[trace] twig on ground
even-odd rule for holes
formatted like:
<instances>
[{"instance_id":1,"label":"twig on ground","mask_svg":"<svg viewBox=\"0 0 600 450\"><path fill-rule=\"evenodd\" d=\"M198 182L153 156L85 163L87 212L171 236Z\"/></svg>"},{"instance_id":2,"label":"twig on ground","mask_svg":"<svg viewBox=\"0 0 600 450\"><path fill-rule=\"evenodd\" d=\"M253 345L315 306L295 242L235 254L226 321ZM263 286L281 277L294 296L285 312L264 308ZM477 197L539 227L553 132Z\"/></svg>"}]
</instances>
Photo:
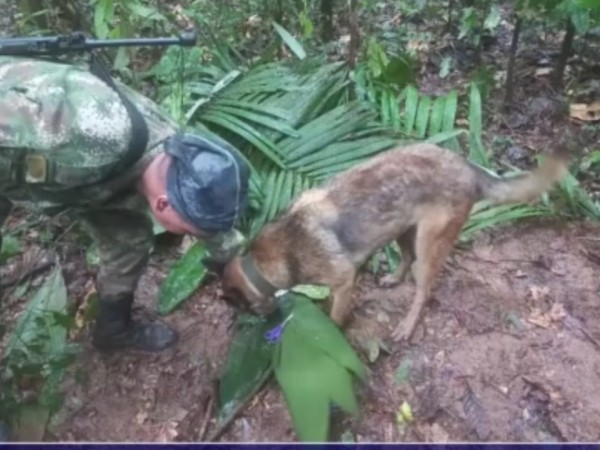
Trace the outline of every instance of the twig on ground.
<instances>
[{"instance_id":1,"label":"twig on ground","mask_svg":"<svg viewBox=\"0 0 600 450\"><path fill-rule=\"evenodd\" d=\"M209 395L209 397L206 403L205 411L203 420L197 435L197 441L199 442L203 441L206 434L207 429L213 407L214 401L216 397L216 393L213 389Z\"/></svg>"},{"instance_id":2,"label":"twig on ground","mask_svg":"<svg viewBox=\"0 0 600 450\"><path fill-rule=\"evenodd\" d=\"M273 372L272 368L265 372L253 390L239 403L225 420L219 424L217 422L217 428L210 434L206 440L208 442L214 442L222 435L237 416L246 406L251 399L259 392L270 377Z\"/></svg>"}]
</instances>

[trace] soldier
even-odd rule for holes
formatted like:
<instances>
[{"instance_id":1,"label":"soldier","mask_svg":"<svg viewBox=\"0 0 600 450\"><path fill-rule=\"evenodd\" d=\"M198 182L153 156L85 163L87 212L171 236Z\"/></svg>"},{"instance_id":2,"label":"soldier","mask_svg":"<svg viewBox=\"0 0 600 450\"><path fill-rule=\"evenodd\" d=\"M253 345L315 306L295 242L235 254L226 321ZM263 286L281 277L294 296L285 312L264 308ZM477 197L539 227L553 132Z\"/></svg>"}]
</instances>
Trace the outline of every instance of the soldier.
<instances>
[{"instance_id":1,"label":"soldier","mask_svg":"<svg viewBox=\"0 0 600 450\"><path fill-rule=\"evenodd\" d=\"M101 263L96 282L99 306L92 337L93 344L100 349L131 348L149 351L161 351L177 342L177 333L162 323L142 322L132 318L133 295L138 281L146 266L153 243L153 225L149 211L169 233L192 234L205 241L214 262L223 263L235 253L243 243L242 235L233 228L247 206L249 166L233 147L218 138L185 133L151 101L124 85L90 71L87 66L16 57L0 57L0 228L13 204L47 215L66 213L78 218L99 247Z\"/></svg>"}]
</instances>

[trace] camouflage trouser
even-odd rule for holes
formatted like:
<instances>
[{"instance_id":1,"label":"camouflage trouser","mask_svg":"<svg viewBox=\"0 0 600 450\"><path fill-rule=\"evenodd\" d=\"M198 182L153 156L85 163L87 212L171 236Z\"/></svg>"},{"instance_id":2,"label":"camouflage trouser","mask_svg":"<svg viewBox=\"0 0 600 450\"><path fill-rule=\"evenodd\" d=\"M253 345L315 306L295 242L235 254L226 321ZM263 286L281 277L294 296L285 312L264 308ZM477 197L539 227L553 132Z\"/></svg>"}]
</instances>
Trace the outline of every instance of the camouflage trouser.
<instances>
[{"instance_id":1,"label":"camouflage trouser","mask_svg":"<svg viewBox=\"0 0 600 450\"><path fill-rule=\"evenodd\" d=\"M152 221L145 213L132 210L120 210L100 209L79 213L78 216L85 230L94 240L98 246L100 259L100 268L97 276L96 287L99 298L108 301L117 301L131 298L136 288L138 282L146 267L154 240Z\"/></svg>"}]
</instances>

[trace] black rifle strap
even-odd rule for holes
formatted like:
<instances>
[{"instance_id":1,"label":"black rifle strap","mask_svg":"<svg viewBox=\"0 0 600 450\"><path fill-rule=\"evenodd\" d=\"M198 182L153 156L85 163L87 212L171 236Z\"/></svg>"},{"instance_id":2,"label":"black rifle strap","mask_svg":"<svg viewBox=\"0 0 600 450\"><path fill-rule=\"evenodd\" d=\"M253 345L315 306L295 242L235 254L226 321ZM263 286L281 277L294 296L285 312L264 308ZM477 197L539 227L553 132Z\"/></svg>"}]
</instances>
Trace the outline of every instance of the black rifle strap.
<instances>
[{"instance_id":1,"label":"black rifle strap","mask_svg":"<svg viewBox=\"0 0 600 450\"><path fill-rule=\"evenodd\" d=\"M127 153L114 167L111 173L102 178L107 178L113 174L117 174L128 169L141 158L147 147L149 136L148 126L143 116L137 108L126 95L121 92L107 70L102 61L98 59L94 53L91 54L90 71L113 89L119 96L130 117L132 126L130 139Z\"/></svg>"}]
</instances>

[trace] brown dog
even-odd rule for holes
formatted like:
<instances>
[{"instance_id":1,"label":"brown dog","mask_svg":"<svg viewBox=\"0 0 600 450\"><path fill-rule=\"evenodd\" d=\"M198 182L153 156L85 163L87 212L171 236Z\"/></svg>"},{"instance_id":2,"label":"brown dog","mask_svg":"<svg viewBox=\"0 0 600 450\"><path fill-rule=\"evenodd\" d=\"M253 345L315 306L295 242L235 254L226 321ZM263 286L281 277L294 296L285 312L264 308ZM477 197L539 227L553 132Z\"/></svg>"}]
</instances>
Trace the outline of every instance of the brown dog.
<instances>
[{"instance_id":1,"label":"brown dog","mask_svg":"<svg viewBox=\"0 0 600 450\"><path fill-rule=\"evenodd\" d=\"M411 266L416 285L416 292L410 310L403 323L399 324L392 335L395 340L410 339L431 291L435 277L452 248L475 202L486 199L498 204L527 202L536 199L567 172L567 158L547 156L537 170L509 178L497 177L470 163L457 153L429 144L417 144L385 152L332 178L326 185L306 191L278 218L263 228L245 255L232 259L225 268L223 276L224 298L239 305L246 305L257 314L268 314L276 308L276 300L273 295L278 289L287 289L299 284L329 285L334 295L330 316L340 327L344 323L351 305L351 291L359 269L375 251L396 239L402 251L402 261L397 271L381 280L387 285L402 282Z\"/></svg>"}]
</instances>

